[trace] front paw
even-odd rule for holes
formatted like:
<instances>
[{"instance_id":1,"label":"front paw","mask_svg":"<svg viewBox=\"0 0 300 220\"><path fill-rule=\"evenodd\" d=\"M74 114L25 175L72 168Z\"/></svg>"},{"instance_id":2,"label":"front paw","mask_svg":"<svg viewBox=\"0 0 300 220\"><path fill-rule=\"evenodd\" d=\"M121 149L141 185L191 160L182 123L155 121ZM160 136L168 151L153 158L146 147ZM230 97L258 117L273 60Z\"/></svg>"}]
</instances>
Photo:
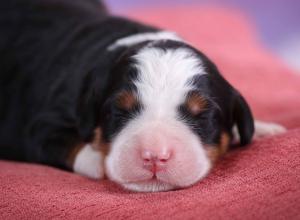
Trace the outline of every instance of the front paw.
<instances>
[{"instance_id":1,"label":"front paw","mask_svg":"<svg viewBox=\"0 0 300 220\"><path fill-rule=\"evenodd\" d=\"M87 177L95 179L100 179L104 177L104 160L102 152L93 148L90 144L86 144L78 153L75 158L73 166L73 170L74 172Z\"/></svg>"},{"instance_id":2,"label":"front paw","mask_svg":"<svg viewBox=\"0 0 300 220\"><path fill-rule=\"evenodd\" d=\"M286 132L286 128L281 125L274 123L265 122L257 120L255 122L255 128L254 139L259 139L264 137L269 136L280 134Z\"/></svg>"}]
</instances>

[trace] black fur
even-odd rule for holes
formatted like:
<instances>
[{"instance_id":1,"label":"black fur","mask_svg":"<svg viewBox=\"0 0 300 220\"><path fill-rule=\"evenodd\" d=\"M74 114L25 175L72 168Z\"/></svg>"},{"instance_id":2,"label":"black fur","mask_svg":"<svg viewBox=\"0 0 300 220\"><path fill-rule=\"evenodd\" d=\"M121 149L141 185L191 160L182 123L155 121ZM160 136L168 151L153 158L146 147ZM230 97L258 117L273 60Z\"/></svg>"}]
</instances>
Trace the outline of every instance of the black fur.
<instances>
[{"instance_id":1,"label":"black fur","mask_svg":"<svg viewBox=\"0 0 300 220\"><path fill-rule=\"evenodd\" d=\"M153 31L157 29L120 18L110 16L97 0L11 0L0 3L0 114L0 158L24 160L45 163L65 168L65 158L69 151L75 143L84 142L91 140L93 130L98 122L99 115L104 95L110 80L116 76L110 75L110 69L121 51L107 52L106 47L118 38L140 32Z\"/></svg>"},{"instance_id":2,"label":"black fur","mask_svg":"<svg viewBox=\"0 0 300 220\"><path fill-rule=\"evenodd\" d=\"M103 129L105 141L109 141L112 136L121 129L124 124L123 118L130 120L131 115L138 113L143 106L136 106L132 112L126 112L116 109L113 100L114 94L123 89L135 89L130 82L137 75L129 57L141 48L145 42L132 48L121 47L113 51L107 51L107 47L119 38L137 33L158 31L158 29L144 25L122 18L110 16L103 5L96 0L10 0L0 2L0 159L12 159L43 163L66 169L71 169L70 165L66 164L66 157L76 144L92 141L94 128L100 125ZM205 126L201 128L192 128L208 143L217 143L222 129L230 133L233 125L237 122L241 137L241 141L243 145L250 142L253 132L253 119L247 103L228 83L219 73L214 64L201 53L183 43L168 41L161 41L155 46L166 49L177 47L190 47L202 59L209 74L200 80L194 79L200 93L211 99L209 109L197 118L191 118L182 106L179 110L187 118Z\"/></svg>"}]
</instances>

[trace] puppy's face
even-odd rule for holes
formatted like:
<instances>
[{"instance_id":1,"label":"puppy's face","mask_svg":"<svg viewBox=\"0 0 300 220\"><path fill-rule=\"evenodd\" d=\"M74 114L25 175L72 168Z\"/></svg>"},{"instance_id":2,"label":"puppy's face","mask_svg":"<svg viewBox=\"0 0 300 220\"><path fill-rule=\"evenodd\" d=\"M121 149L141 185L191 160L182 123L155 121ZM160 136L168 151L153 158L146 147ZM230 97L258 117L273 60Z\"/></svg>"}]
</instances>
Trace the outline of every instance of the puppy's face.
<instances>
[{"instance_id":1,"label":"puppy's face","mask_svg":"<svg viewBox=\"0 0 300 220\"><path fill-rule=\"evenodd\" d=\"M112 74L118 76L111 86L111 94L104 104L101 123L105 140L111 144L105 162L105 169L107 177L128 189L136 191L163 191L190 186L205 177L218 157L225 153L231 140L231 130L233 125L237 123L242 144L249 143L253 132L253 120L249 109L243 98L223 79L216 68L204 55L187 45L179 42L167 41L159 41L155 43L144 43L126 51L116 64Z\"/></svg>"}]
</instances>

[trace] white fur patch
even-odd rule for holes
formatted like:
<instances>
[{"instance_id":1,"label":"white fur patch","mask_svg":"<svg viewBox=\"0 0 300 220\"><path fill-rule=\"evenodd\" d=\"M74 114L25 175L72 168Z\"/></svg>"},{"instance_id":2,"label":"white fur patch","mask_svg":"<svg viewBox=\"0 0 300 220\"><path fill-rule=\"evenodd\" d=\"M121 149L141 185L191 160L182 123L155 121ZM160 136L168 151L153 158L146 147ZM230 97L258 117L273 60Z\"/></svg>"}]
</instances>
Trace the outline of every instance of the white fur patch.
<instances>
[{"instance_id":1,"label":"white fur patch","mask_svg":"<svg viewBox=\"0 0 300 220\"><path fill-rule=\"evenodd\" d=\"M280 134L286 132L286 128L279 124L268 122L264 122L259 120L255 120L254 123L255 131L253 137L254 141L256 139L260 139L265 137ZM236 124L233 128L232 133L233 131L233 142L235 143L239 143L240 140L240 136L238 132L238 131Z\"/></svg>"},{"instance_id":2,"label":"white fur patch","mask_svg":"<svg viewBox=\"0 0 300 220\"><path fill-rule=\"evenodd\" d=\"M136 191L163 191L177 188L190 186L206 176L211 167L211 163L199 138L183 121L179 119L178 108L184 101L187 94L194 86L190 83L193 76L207 74L205 71L199 58L195 56L191 50L185 48L171 49L164 50L159 48L149 47L145 47L133 57L137 62L136 67L139 75L134 83L137 88L139 102L143 105L142 111L121 130L112 141L110 152L105 161L107 176L112 180L119 183L128 189ZM167 163L167 168L157 173L154 180L152 172L143 168L143 160L139 151L144 148L162 147L167 146L171 148L171 156Z\"/></svg>"},{"instance_id":3,"label":"white fur patch","mask_svg":"<svg viewBox=\"0 0 300 220\"><path fill-rule=\"evenodd\" d=\"M99 179L103 178L104 174L103 157L102 153L100 151L96 150L89 144L87 144L82 148L76 156L73 167L74 172L87 177L95 179Z\"/></svg>"},{"instance_id":4,"label":"white fur patch","mask_svg":"<svg viewBox=\"0 0 300 220\"><path fill-rule=\"evenodd\" d=\"M122 38L121 38L116 41L111 45L108 48L108 50L113 50L121 46L128 46L128 47L133 45L147 41L166 40L182 41L182 39L175 34L176 33L165 31L161 31L159 32L155 32L141 33L132 35Z\"/></svg>"},{"instance_id":5,"label":"white fur patch","mask_svg":"<svg viewBox=\"0 0 300 220\"><path fill-rule=\"evenodd\" d=\"M275 123L265 122L257 120L255 122L255 130L254 137L252 138L257 139L262 138L268 136L280 134L286 132L286 128L281 125Z\"/></svg>"}]
</instances>

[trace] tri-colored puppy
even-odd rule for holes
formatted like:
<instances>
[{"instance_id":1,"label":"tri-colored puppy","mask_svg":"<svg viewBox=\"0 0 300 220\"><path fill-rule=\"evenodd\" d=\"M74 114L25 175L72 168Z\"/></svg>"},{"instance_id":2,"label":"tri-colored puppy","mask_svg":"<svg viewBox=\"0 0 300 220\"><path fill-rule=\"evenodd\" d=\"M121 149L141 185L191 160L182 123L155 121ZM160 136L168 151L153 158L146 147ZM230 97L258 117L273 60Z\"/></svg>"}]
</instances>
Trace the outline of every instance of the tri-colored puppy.
<instances>
[{"instance_id":1,"label":"tri-colored puppy","mask_svg":"<svg viewBox=\"0 0 300 220\"><path fill-rule=\"evenodd\" d=\"M206 56L173 33L110 15L98 0L10 0L0 2L0 158L28 161L46 164L65 169L93 178L102 179L104 175L128 189L136 191L162 191L190 186L203 178L208 174L216 160L229 149L234 137L239 137L241 146L250 143L255 131L255 125L250 109L243 97L222 77L217 68ZM259 123L255 134L259 136L285 131L280 125ZM233 132L236 125L238 135Z\"/></svg>"}]
</instances>

